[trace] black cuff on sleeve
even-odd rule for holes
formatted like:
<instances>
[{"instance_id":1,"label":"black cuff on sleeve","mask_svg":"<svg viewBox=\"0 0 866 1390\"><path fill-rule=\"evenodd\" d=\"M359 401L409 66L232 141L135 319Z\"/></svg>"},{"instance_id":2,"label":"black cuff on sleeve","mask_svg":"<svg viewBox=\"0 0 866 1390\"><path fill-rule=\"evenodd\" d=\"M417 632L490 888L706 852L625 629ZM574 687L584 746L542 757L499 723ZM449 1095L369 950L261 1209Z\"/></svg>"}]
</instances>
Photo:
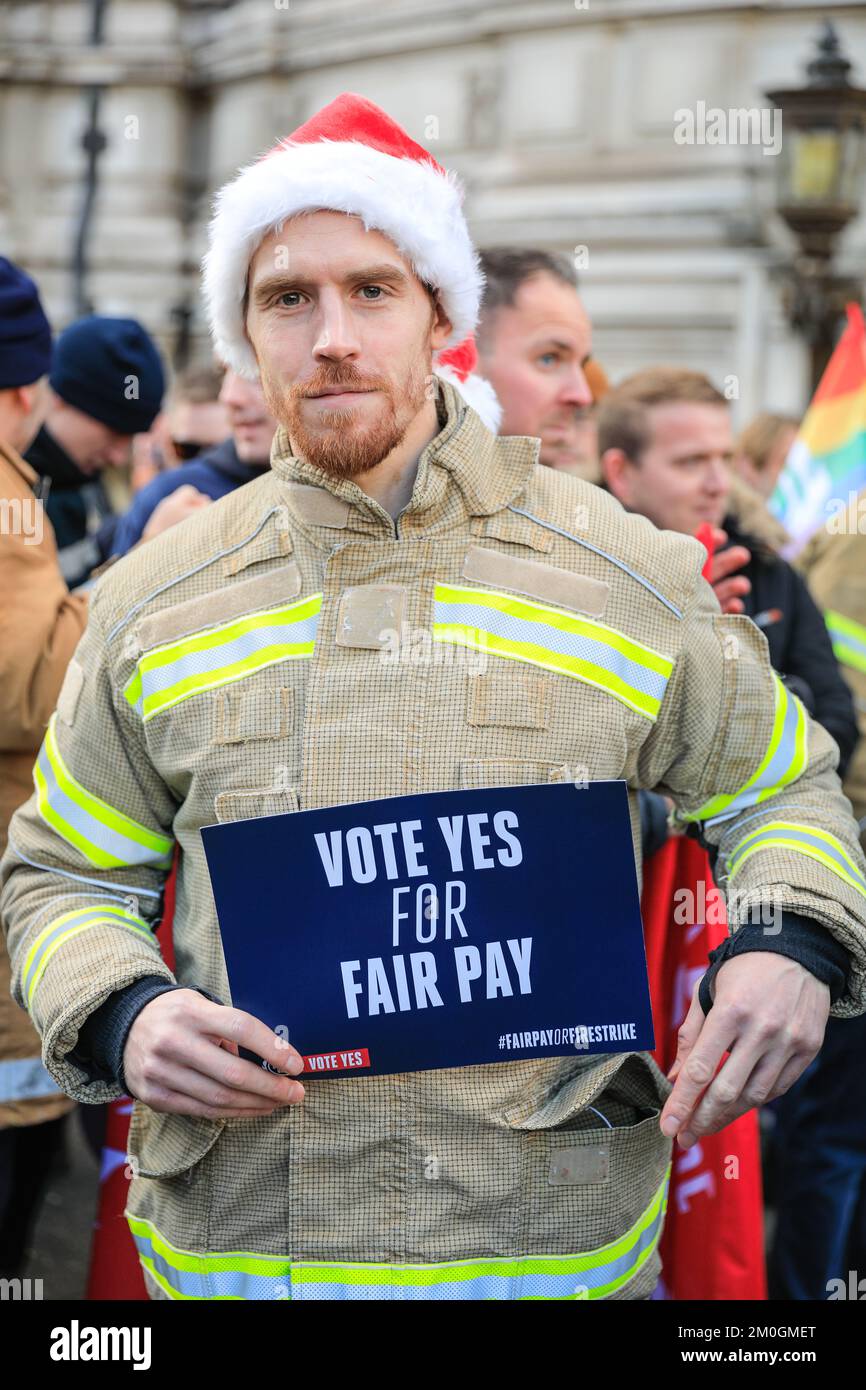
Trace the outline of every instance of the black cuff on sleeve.
<instances>
[{"instance_id":1,"label":"black cuff on sleeve","mask_svg":"<svg viewBox=\"0 0 866 1390\"><path fill-rule=\"evenodd\" d=\"M781 930L772 934L759 924L744 924L709 954L710 965L699 984L699 1002L706 1015L713 1003L710 987L721 965L732 956L751 951L770 951L796 960L830 988L831 1003L835 1003L845 991L850 960L849 952L825 927L811 919L792 912L783 911L781 915Z\"/></svg>"},{"instance_id":2,"label":"black cuff on sleeve","mask_svg":"<svg viewBox=\"0 0 866 1390\"><path fill-rule=\"evenodd\" d=\"M129 1032L137 1016L146 1005L161 994L182 988L193 988L213 1002L222 1003L220 999L201 988L169 983L162 976L144 976L134 981L123 989L113 992L87 1019L80 1030L75 1049L69 1059L88 1073L91 1080L104 1080L113 1082L127 1091L122 1065L124 1049Z\"/></svg>"}]
</instances>

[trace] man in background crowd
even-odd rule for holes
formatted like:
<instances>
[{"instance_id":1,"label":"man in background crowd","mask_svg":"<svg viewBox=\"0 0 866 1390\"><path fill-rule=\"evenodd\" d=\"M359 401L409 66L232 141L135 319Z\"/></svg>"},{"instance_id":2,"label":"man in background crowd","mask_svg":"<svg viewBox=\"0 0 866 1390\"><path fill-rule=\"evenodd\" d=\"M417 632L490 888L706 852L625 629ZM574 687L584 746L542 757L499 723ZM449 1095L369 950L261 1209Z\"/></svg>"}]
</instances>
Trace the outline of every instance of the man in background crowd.
<instances>
[{"instance_id":1,"label":"man in background crowd","mask_svg":"<svg viewBox=\"0 0 866 1390\"><path fill-rule=\"evenodd\" d=\"M106 468L119 468L128 463L133 435L149 430L161 407L165 383L159 352L146 330L134 319L91 316L72 324L58 338L49 379L49 402L44 424L27 452L27 462L50 483L46 508L56 534L62 574L71 589L84 583L109 552L114 513L101 474Z\"/></svg>"},{"instance_id":2,"label":"man in background crowd","mask_svg":"<svg viewBox=\"0 0 866 1390\"><path fill-rule=\"evenodd\" d=\"M213 366L189 367L179 374L169 392L166 410L167 424L167 447L170 466L176 466L198 457L203 451L221 444L227 437L230 427L228 408L220 395L224 380L224 369Z\"/></svg>"},{"instance_id":3,"label":"man in background crowd","mask_svg":"<svg viewBox=\"0 0 866 1390\"><path fill-rule=\"evenodd\" d=\"M592 357L592 325L578 292L574 266L565 256L538 248L498 247L480 252L485 284L477 339L481 372L494 387L504 415L498 433L526 435L540 439L539 463L544 466L573 472L591 482L600 483L597 418L599 403L611 389L604 371ZM750 581L739 572L750 556L739 545L714 554L710 578L723 612L741 612ZM647 791L639 793L644 858L658 848L667 836L667 809L662 799ZM714 535L719 545L728 538L719 528Z\"/></svg>"},{"instance_id":4,"label":"man in background crowd","mask_svg":"<svg viewBox=\"0 0 866 1390\"><path fill-rule=\"evenodd\" d=\"M480 370L494 388L504 413L498 433L527 435L541 439L539 462L544 466L572 472L591 482L600 483L597 419L599 404L610 389L606 374L592 356L592 325L577 289L577 278L572 264L565 256L535 248L502 247L482 251L480 259L486 280L478 336ZM714 554L710 578L723 612L742 612L741 596L748 591L748 580L737 572L749 557L739 546ZM719 545L728 538L718 529L715 539Z\"/></svg>"},{"instance_id":5,"label":"man in background crowd","mask_svg":"<svg viewBox=\"0 0 866 1390\"><path fill-rule=\"evenodd\" d=\"M760 498L743 490L737 493L740 515L731 513L733 444L728 401L705 376L687 369L653 368L632 375L606 396L599 413L601 464L606 486L628 510L648 517L657 527L694 535L703 523L724 530L732 543L749 554L741 574L749 581L749 591L742 596L743 610L760 627L768 641L772 665L837 742L840 750L839 773L843 776L858 737L852 698L838 668L824 621L802 578L774 551Z\"/></svg>"},{"instance_id":6,"label":"man in background crowd","mask_svg":"<svg viewBox=\"0 0 866 1390\"><path fill-rule=\"evenodd\" d=\"M276 426L266 407L260 385L229 371L223 380L218 400L227 412L231 436L216 446L203 451L191 460L156 477L137 494L129 510L119 521L112 546L112 555L123 555L141 540L148 540L258 476L269 466L271 444Z\"/></svg>"},{"instance_id":7,"label":"man in background crowd","mask_svg":"<svg viewBox=\"0 0 866 1390\"><path fill-rule=\"evenodd\" d=\"M704 376L688 370L657 368L634 374L607 396L599 413L601 464L606 484L627 509L648 516L658 527L693 534L704 521L724 528L734 543L749 553L744 572L751 586L742 599L744 610L765 634L774 668L836 740L840 750L839 771L843 776L858 739L851 693L842 678L823 618L803 579L773 551L760 497L743 489L738 494L739 515L731 516L731 463L734 453L727 400ZM861 1059L866 1040L866 1015L851 1019L829 1018L822 1050L790 1090L772 1104L777 1220L770 1270L770 1296L790 1300L826 1299L831 1278L846 1277L849 1242L856 1242L855 1213L866 1183L866 1076ZM843 583L857 585L856 571L847 575ZM810 944L804 940L802 962L807 963Z\"/></svg>"},{"instance_id":8,"label":"man in background crowd","mask_svg":"<svg viewBox=\"0 0 866 1390\"><path fill-rule=\"evenodd\" d=\"M798 422L794 417L766 412L757 416L741 431L736 440L732 465L735 472L764 499L768 499L773 492L798 429Z\"/></svg>"},{"instance_id":9,"label":"man in background crowd","mask_svg":"<svg viewBox=\"0 0 866 1390\"><path fill-rule=\"evenodd\" d=\"M49 403L48 374L51 363L51 333L33 281L7 260L0 257L0 596L0 854L6 846L8 821L33 790L32 767L73 652L86 624L87 599L70 595L61 575L53 532L34 490L39 477L21 456L37 432ZM0 1278L20 1274L29 1235L52 1162L62 1143L64 1118L75 1105L61 1092L42 1064L40 1040L26 1013L12 1000L4 934L0 930Z\"/></svg>"},{"instance_id":10,"label":"man in background crowd","mask_svg":"<svg viewBox=\"0 0 866 1390\"><path fill-rule=\"evenodd\" d=\"M229 421L226 408L219 398L224 372L215 365L189 368L179 372L169 390L165 407L159 414L148 432L135 436L132 451L131 486L133 494L138 493L156 476L196 457L204 450L221 443L229 433Z\"/></svg>"},{"instance_id":11,"label":"man in background crowd","mask_svg":"<svg viewBox=\"0 0 866 1390\"><path fill-rule=\"evenodd\" d=\"M493 385L504 411L499 434L538 437L541 441L539 463L596 481L596 438L593 405L608 385L602 369L591 359L591 323L578 293L575 270L565 256L540 250L503 247L482 251L481 263L486 282L477 339L481 374Z\"/></svg>"}]
</instances>

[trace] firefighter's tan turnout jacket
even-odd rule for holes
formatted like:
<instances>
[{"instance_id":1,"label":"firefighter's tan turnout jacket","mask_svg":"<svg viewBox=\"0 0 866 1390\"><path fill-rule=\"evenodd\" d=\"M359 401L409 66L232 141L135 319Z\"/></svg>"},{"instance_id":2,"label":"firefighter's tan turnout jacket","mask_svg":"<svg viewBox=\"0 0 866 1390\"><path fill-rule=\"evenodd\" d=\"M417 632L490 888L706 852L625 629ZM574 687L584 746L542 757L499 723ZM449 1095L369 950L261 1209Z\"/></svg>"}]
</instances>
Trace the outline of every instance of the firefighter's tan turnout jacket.
<instances>
[{"instance_id":1,"label":"firefighter's tan turnout jacket","mask_svg":"<svg viewBox=\"0 0 866 1390\"><path fill-rule=\"evenodd\" d=\"M97 581L88 622L39 753L33 795L12 820L2 899L16 996L42 1036L44 1064L66 1092L85 1103L115 1098L118 1087L89 1079L71 1057L82 1022L113 992L148 974L230 996L199 827L206 824L395 795L579 778L627 780L638 855L637 788L660 788L719 850L718 867L734 930L756 904L788 909L821 922L851 953L848 986L832 1013L848 1017L866 1007L866 864L836 772L837 746L771 672L764 636L744 616L723 616L701 573L705 553L694 539L659 531L592 485L537 465L537 440L493 437L447 382L440 387L440 431L421 456L411 501L396 521L352 481L337 482L290 453L285 431L277 431L268 473L129 555ZM175 1298L643 1298L653 1290L671 1149L657 1118L671 1087L647 1054L571 1054L556 1058L376 1077L308 1080L305 1101L266 1118L213 1121L158 1113L136 1101L128 1143L134 1172L127 1212L152 1296ZM176 975L163 964L153 931L175 845L181 850L174 929ZM562 844L575 865L575 914L580 916L581 846Z\"/></svg>"}]
</instances>

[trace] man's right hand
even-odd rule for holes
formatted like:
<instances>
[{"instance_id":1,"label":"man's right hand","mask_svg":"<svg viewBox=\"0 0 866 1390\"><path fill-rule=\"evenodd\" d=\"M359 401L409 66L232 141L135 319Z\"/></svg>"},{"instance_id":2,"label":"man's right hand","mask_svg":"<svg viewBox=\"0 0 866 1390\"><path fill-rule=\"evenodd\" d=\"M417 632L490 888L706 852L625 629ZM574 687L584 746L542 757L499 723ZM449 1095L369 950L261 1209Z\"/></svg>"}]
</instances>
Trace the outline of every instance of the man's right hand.
<instances>
[{"instance_id":1,"label":"man's right hand","mask_svg":"<svg viewBox=\"0 0 866 1390\"><path fill-rule=\"evenodd\" d=\"M299 1103L305 1096L304 1086L287 1076L279 1076L238 1055L239 1045L250 1050L279 1070L296 1075L303 1069L303 1060L297 1051L254 1016L241 1010L211 1002L196 991L183 989L164 993L149 1002L136 1017L129 1032L123 1054L123 1070L129 1093L155 1111L214 1119L271 1115L277 1107Z\"/></svg>"},{"instance_id":2,"label":"man's right hand","mask_svg":"<svg viewBox=\"0 0 866 1390\"><path fill-rule=\"evenodd\" d=\"M142 533L142 540L148 540L179 523L195 512L212 505L212 499L189 484L183 484L161 500L154 510Z\"/></svg>"},{"instance_id":3,"label":"man's right hand","mask_svg":"<svg viewBox=\"0 0 866 1390\"><path fill-rule=\"evenodd\" d=\"M751 584L747 577L736 573L748 564L751 557L750 551L745 546L735 545L725 550L715 549L710 565L709 582L713 588L723 613L742 613L745 608L741 598L751 590ZM728 538L727 533L721 528L713 528L713 538L717 547L724 545Z\"/></svg>"}]
</instances>

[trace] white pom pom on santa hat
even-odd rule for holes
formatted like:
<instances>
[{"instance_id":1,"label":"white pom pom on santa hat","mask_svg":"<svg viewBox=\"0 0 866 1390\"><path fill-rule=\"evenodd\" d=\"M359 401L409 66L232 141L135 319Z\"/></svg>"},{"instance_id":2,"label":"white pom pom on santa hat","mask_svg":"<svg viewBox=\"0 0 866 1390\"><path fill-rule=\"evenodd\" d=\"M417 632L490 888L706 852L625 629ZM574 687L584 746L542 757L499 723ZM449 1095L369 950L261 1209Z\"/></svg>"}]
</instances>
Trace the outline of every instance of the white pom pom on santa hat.
<instances>
[{"instance_id":1,"label":"white pom pom on santa hat","mask_svg":"<svg viewBox=\"0 0 866 1390\"><path fill-rule=\"evenodd\" d=\"M227 365L249 379L256 379L259 370L244 331L243 306L250 261L262 239L295 214L322 208L361 217L366 228L383 232L410 262L419 278L436 290L453 329L446 346L433 357L436 373L451 381L491 430L496 428L502 413L492 387L472 371L477 359L474 338L484 280L462 210L462 188L456 176L446 170L379 107L359 95L343 93L218 192L203 265L205 301L216 352Z\"/></svg>"}]
</instances>

